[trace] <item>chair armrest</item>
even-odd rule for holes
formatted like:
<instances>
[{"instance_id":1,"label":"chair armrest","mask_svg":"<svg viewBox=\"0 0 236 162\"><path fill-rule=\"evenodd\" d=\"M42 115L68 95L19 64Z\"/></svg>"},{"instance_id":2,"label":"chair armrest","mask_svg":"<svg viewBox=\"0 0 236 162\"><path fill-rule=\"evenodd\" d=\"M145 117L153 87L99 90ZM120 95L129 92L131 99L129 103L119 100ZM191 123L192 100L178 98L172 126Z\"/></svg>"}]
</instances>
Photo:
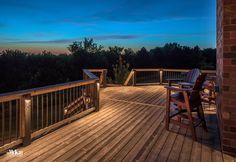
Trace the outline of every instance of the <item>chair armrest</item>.
<instances>
[{"instance_id":1,"label":"chair armrest","mask_svg":"<svg viewBox=\"0 0 236 162\"><path fill-rule=\"evenodd\" d=\"M193 91L192 88L181 88L169 86L165 86L166 89L171 91L180 92L189 92Z\"/></svg>"},{"instance_id":2,"label":"chair armrest","mask_svg":"<svg viewBox=\"0 0 236 162\"><path fill-rule=\"evenodd\" d=\"M181 78L170 78L166 79L166 81L170 82L179 81L183 81L185 79Z\"/></svg>"},{"instance_id":3,"label":"chair armrest","mask_svg":"<svg viewBox=\"0 0 236 162\"><path fill-rule=\"evenodd\" d=\"M184 87L193 87L194 85L194 83L186 82L179 82L178 84Z\"/></svg>"},{"instance_id":4,"label":"chair armrest","mask_svg":"<svg viewBox=\"0 0 236 162\"><path fill-rule=\"evenodd\" d=\"M184 80L185 79L179 78L170 78L165 80L167 81L169 86L172 86L170 85L174 82L180 82Z\"/></svg>"}]
</instances>

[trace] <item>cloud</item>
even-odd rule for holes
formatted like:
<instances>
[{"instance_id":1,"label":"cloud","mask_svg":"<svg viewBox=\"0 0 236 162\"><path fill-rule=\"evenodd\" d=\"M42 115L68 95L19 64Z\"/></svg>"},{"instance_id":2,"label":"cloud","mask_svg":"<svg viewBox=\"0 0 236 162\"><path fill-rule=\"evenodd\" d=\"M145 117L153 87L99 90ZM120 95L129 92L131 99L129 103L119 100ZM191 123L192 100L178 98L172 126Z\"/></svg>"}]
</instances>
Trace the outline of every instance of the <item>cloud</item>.
<instances>
[{"instance_id":1,"label":"cloud","mask_svg":"<svg viewBox=\"0 0 236 162\"><path fill-rule=\"evenodd\" d=\"M64 39L48 40L37 40L21 41L13 41L9 43L18 44L63 44L72 43L72 42L81 40L84 38L75 38L71 39ZM143 36L139 35L101 35L99 36L89 36L89 38L93 38L93 39L98 41L101 40L124 40L135 39Z\"/></svg>"},{"instance_id":2,"label":"cloud","mask_svg":"<svg viewBox=\"0 0 236 162\"><path fill-rule=\"evenodd\" d=\"M88 36L88 38L92 38L96 41L111 40L129 40L142 38L147 37L155 37L166 38L170 38L189 37L201 37L213 35L215 32L213 31L211 32L192 33L186 33L172 34L166 33L168 34L163 33L157 34L145 34L127 35L104 35L92 36ZM64 39L46 40L34 40L24 41L20 40L8 39L9 43L18 44L68 44L77 41L83 40L83 38L81 36L80 38ZM10 41L11 40L13 41Z\"/></svg>"},{"instance_id":3,"label":"cloud","mask_svg":"<svg viewBox=\"0 0 236 162\"><path fill-rule=\"evenodd\" d=\"M166 33L168 34L147 34L144 36L155 37L159 37L172 38L176 38L183 37L181 38L186 37L201 37L214 35L216 33L213 31L211 31L209 32L192 33L187 33L171 34Z\"/></svg>"},{"instance_id":4,"label":"cloud","mask_svg":"<svg viewBox=\"0 0 236 162\"><path fill-rule=\"evenodd\" d=\"M141 37L140 35L104 35L102 36L95 36L91 38L94 38L96 40L124 40L135 39Z\"/></svg>"},{"instance_id":5,"label":"cloud","mask_svg":"<svg viewBox=\"0 0 236 162\"><path fill-rule=\"evenodd\" d=\"M58 36L58 34L53 32L37 32L29 34L35 37L45 37Z\"/></svg>"},{"instance_id":6,"label":"cloud","mask_svg":"<svg viewBox=\"0 0 236 162\"><path fill-rule=\"evenodd\" d=\"M205 17L213 17L209 13L214 13L209 6L215 6L212 2L216 0L184 0L180 1L172 0L164 1L166 0L116 0L102 1L98 0L90 1L83 0L82 2L74 0L67 0L67 3L61 3L66 1L60 1L55 3L49 2L44 2L48 5L45 8L46 12L51 12L49 13L54 14L58 12L61 7L65 8L65 17L53 17L45 18L39 22L49 24L54 24L61 23L59 24L67 23L76 25L81 26L91 26L95 25L100 22L106 21L111 22L126 22L130 23L141 22L147 22L169 20L187 20L200 18ZM49 6L54 6L50 8ZM68 9L72 9L68 11Z\"/></svg>"},{"instance_id":7,"label":"cloud","mask_svg":"<svg viewBox=\"0 0 236 162\"><path fill-rule=\"evenodd\" d=\"M18 44L62 44L72 42L76 40L72 39L59 39L57 40L36 40L22 41L17 41L11 42L9 43Z\"/></svg>"},{"instance_id":8,"label":"cloud","mask_svg":"<svg viewBox=\"0 0 236 162\"><path fill-rule=\"evenodd\" d=\"M209 8L208 6L213 4L212 0L205 1L205 0L192 1L186 0L181 1L171 0L166 1L160 0L125 0L120 4L116 4L110 8L109 9L100 11L91 16L91 18L96 17L97 20L117 21L120 22L136 22L157 21L169 19L185 19L187 15L187 19L191 18L204 17L208 17L207 13L210 13Z\"/></svg>"}]
</instances>

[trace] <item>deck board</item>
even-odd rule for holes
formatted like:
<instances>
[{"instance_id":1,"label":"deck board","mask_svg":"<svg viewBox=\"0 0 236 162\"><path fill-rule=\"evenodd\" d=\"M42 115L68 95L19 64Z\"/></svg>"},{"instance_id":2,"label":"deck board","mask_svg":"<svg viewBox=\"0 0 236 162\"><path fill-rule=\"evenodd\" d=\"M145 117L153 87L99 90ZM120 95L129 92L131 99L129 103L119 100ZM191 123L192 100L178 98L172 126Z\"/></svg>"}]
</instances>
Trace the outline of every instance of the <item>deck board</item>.
<instances>
[{"instance_id":1,"label":"deck board","mask_svg":"<svg viewBox=\"0 0 236 162\"><path fill-rule=\"evenodd\" d=\"M193 141L191 137L191 131L180 128L174 125L170 125L170 131L166 131L164 122L165 106L165 89L161 86L139 86L131 87L109 87L101 90L101 110L76 121L52 132L34 141L30 146L18 148L18 150L23 152L23 155L14 156L9 154L6 154L0 157L0 161L128 161L160 161L179 162L197 161L201 162L210 161L216 162L229 161L235 161L235 158L225 154L220 151L219 136L216 123L216 116L214 111L210 112L206 111L207 124L209 132L203 131L202 127L197 127L197 133L198 141Z\"/></svg>"}]
</instances>

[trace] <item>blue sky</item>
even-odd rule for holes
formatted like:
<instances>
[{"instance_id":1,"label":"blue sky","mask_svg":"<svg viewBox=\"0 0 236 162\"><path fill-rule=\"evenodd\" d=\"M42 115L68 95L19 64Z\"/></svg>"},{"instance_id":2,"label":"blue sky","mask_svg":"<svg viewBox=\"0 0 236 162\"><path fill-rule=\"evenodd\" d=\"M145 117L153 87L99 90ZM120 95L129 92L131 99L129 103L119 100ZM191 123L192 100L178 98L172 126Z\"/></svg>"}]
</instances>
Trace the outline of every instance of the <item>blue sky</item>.
<instances>
[{"instance_id":1,"label":"blue sky","mask_svg":"<svg viewBox=\"0 0 236 162\"><path fill-rule=\"evenodd\" d=\"M106 47L115 45L137 49L144 47L149 49L157 46L161 46L166 43L175 42L185 45L192 46L198 45L203 48L216 47L216 0L182 0L180 1L174 0L105 0L42 0L38 1L34 0L0 0L0 50L7 49L23 49L21 50L36 52L44 50L49 50L55 52L67 52L66 47L74 41L79 41L86 37L93 38L97 43Z\"/></svg>"}]
</instances>

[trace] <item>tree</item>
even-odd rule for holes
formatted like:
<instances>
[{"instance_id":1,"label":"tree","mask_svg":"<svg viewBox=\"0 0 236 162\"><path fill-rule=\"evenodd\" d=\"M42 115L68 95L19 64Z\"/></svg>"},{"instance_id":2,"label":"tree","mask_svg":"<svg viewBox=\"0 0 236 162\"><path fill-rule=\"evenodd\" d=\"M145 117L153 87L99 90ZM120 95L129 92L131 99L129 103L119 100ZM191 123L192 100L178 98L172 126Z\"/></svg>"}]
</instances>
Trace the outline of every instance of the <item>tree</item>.
<instances>
[{"instance_id":1,"label":"tree","mask_svg":"<svg viewBox=\"0 0 236 162\"><path fill-rule=\"evenodd\" d=\"M69 44L68 50L73 54L82 52L91 53L89 54L94 53L101 52L103 48L101 45L97 45L92 38L84 38L84 40L83 41L75 42L73 42L70 46Z\"/></svg>"}]
</instances>

